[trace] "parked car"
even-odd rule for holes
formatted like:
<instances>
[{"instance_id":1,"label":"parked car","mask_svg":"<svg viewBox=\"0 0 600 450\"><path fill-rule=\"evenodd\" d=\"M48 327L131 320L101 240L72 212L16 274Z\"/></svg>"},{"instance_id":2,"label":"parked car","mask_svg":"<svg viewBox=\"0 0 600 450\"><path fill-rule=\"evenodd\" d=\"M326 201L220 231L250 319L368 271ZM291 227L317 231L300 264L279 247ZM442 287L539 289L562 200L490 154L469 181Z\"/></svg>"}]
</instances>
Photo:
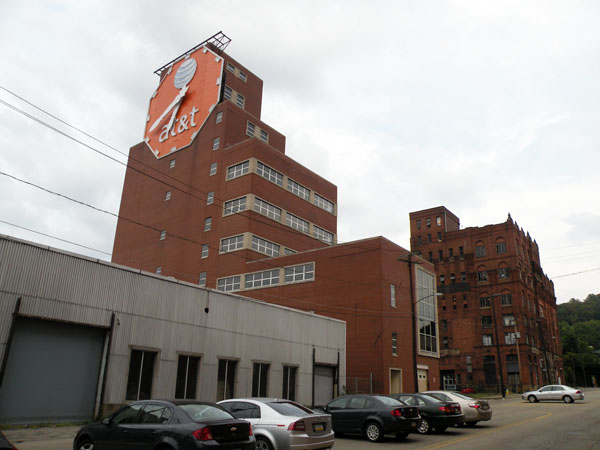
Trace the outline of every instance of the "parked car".
<instances>
[{"instance_id":1,"label":"parked car","mask_svg":"<svg viewBox=\"0 0 600 450\"><path fill-rule=\"evenodd\" d=\"M532 403L535 402L549 400L561 400L567 403L571 403L577 400L584 400L584 395L582 391L565 385L547 385L537 390L523 393L522 398L523 400L527 400Z\"/></svg>"},{"instance_id":2,"label":"parked car","mask_svg":"<svg viewBox=\"0 0 600 450\"><path fill-rule=\"evenodd\" d=\"M492 409L488 400L482 399L475 399L458 392L448 391L426 391L424 393L443 401L456 402L460 404L461 410L465 416L464 422L469 426L475 426L480 421L489 421L492 417Z\"/></svg>"},{"instance_id":3,"label":"parked car","mask_svg":"<svg viewBox=\"0 0 600 450\"><path fill-rule=\"evenodd\" d=\"M475 389L472 387L467 387L469 386L462 388L460 391L460 393L465 394L471 394L475 393Z\"/></svg>"},{"instance_id":4,"label":"parked car","mask_svg":"<svg viewBox=\"0 0 600 450\"><path fill-rule=\"evenodd\" d=\"M339 397L331 401L323 408L325 412L331 414L333 429L336 434L364 434L369 441L376 442L383 440L385 434L393 434L398 438L403 439L411 432L416 432L417 426L420 419L418 408L414 406L409 406L394 398L384 395L367 395L355 394Z\"/></svg>"},{"instance_id":5,"label":"parked car","mask_svg":"<svg viewBox=\"0 0 600 450\"><path fill-rule=\"evenodd\" d=\"M422 434L428 434L434 429L439 432L443 432L450 426L462 424L465 420L465 416L462 412L459 402L451 402L443 401L425 394L392 394L391 396L401 401L405 404L418 407L421 418L417 427L417 431Z\"/></svg>"},{"instance_id":6,"label":"parked car","mask_svg":"<svg viewBox=\"0 0 600 450\"><path fill-rule=\"evenodd\" d=\"M164 401L154 400L146 400L131 403L98 423L84 426L76 434L73 445L73 450L102 450L149 449L180 450L208 448L213 449L231 449L254 450L256 443L250 423L236 418L217 404L187 400Z\"/></svg>"},{"instance_id":7,"label":"parked car","mask_svg":"<svg viewBox=\"0 0 600 450\"><path fill-rule=\"evenodd\" d=\"M335 437L332 427L331 415L323 413L317 413L293 401L281 399L255 398L248 398L244 399L230 399L217 403L237 418L249 421L252 425L255 434L257 450L320 449L328 449L334 447Z\"/></svg>"}]
</instances>

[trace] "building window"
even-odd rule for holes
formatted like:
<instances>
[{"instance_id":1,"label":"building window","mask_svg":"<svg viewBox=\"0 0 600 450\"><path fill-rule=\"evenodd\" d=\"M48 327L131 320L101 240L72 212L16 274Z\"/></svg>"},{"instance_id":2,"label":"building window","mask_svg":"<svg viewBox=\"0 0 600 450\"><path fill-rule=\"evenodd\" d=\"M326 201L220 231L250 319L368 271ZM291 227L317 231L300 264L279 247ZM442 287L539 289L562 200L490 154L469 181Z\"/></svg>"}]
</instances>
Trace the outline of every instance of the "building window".
<instances>
[{"instance_id":1,"label":"building window","mask_svg":"<svg viewBox=\"0 0 600 450\"><path fill-rule=\"evenodd\" d=\"M501 254L506 253L506 242L497 242L496 245L496 253Z\"/></svg>"},{"instance_id":2,"label":"building window","mask_svg":"<svg viewBox=\"0 0 600 450\"><path fill-rule=\"evenodd\" d=\"M483 346L491 346L493 345L492 336L491 334L486 334L482 335L482 342Z\"/></svg>"},{"instance_id":3,"label":"building window","mask_svg":"<svg viewBox=\"0 0 600 450\"><path fill-rule=\"evenodd\" d=\"M449 258L452 258L453 256L453 248L449 248L448 251Z\"/></svg>"},{"instance_id":4,"label":"building window","mask_svg":"<svg viewBox=\"0 0 600 450\"><path fill-rule=\"evenodd\" d=\"M176 160L175 159L171 159L169 163L169 169L173 169L174 168L176 164Z\"/></svg>"},{"instance_id":5,"label":"building window","mask_svg":"<svg viewBox=\"0 0 600 450\"><path fill-rule=\"evenodd\" d=\"M155 273L159 275L162 273L162 266L158 266L157 268L156 266Z\"/></svg>"},{"instance_id":6,"label":"building window","mask_svg":"<svg viewBox=\"0 0 600 450\"><path fill-rule=\"evenodd\" d=\"M491 305L491 297L487 296L484 296L480 297L480 307L483 308L489 308Z\"/></svg>"},{"instance_id":7,"label":"building window","mask_svg":"<svg viewBox=\"0 0 600 450\"><path fill-rule=\"evenodd\" d=\"M323 209L328 212L333 214L334 210L334 203L315 193L314 196L314 204L320 208Z\"/></svg>"},{"instance_id":8,"label":"building window","mask_svg":"<svg viewBox=\"0 0 600 450\"><path fill-rule=\"evenodd\" d=\"M420 351L436 353L438 351L437 320L437 306L435 286L435 276L417 267L417 298L416 302L418 306L419 342L419 347Z\"/></svg>"},{"instance_id":9,"label":"building window","mask_svg":"<svg viewBox=\"0 0 600 450\"><path fill-rule=\"evenodd\" d=\"M390 287L390 291L391 307L396 307L396 289L394 284L391 284Z\"/></svg>"},{"instance_id":10,"label":"building window","mask_svg":"<svg viewBox=\"0 0 600 450\"><path fill-rule=\"evenodd\" d=\"M514 326L515 324L515 318L513 314L504 314L503 317L503 322L504 326Z\"/></svg>"},{"instance_id":11,"label":"building window","mask_svg":"<svg viewBox=\"0 0 600 450\"><path fill-rule=\"evenodd\" d=\"M309 263L300 265L288 267L285 268L285 283L293 282L306 281L314 279L314 263Z\"/></svg>"},{"instance_id":12,"label":"building window","mask_svg":"<svg viewBox=\"0 0 600 450\"><path fill-rule=\"evenodd\" d=\"M244 108L245 102L245 98L242 94L238 93L237 92L236 102L237 106L241 107L239 108Z\"/></svg>"},{"instance_id":13,"label":"building window","mask_svg":"<svg viewBox=\"0 0 600 450\"><path fill-rule=\"evenodd\" d=\"M228 277L217 280L217 288L219 291L228 292L234 291L240 289L241 277L239 276L231 276L233 277Z\"/></svg>"},{"instance_id":14,"label":"building window","mask_svg":"<svg viewBox=\"0 0 600 450\"><path fill-rule=\"evenodd\" d=\"M224 216L228 215L243 211L246 209L246 197L242 197L237 199L231 200L224 203Z\"/></svg>"},{"instance_id":15,"label":"building window","mask_svg":"<svg viewBox=\"0 0 600 450\"><path fill-rule=\"evenodd\" d=\"M154 367L156 356L156 352L131 349L126 396L126 400L143 400L152 398L152 386Z\"/></svg>"},{"instance_id":16,"label":"building window","mask_svg":"<svg viewBox=\"0 0 600 450\"><path fill-rule=\"evenodd\" d=\"M247 123L247 127L246 134L251 137L254 137L255 131L255 124L252 124L254 123L248 121Z\"/></svg>"},{"instance_id":17,"label":"building window","mask_svg":"<svg viewBox=\"0 0 600 450\"><path fill-rule=\"evenodd\" d=\"M438 253L439 257L439 261L442 262L443 262L444 257L443 256L443 250L439 250Z\"/></svg>"},{"instance_id":18,"label":"building window","mask_svg":"<svg viewBox=\"0 0 600 450\"><path fill-rule=\"evenodd\" d=\"M171 191L167 191L165 194L164 201L169 201L171 198Z\"/></svg>"},{"instance_id":19,"label":"building window","mask_svg":"<svg viewBox=\"0 0 600 450\"><path fill-rule=\"evenodd\" d=\"M466 282L466 272L461 272L460 277L461 275L461 282Z\"/></svg>"},{"instance_id":20,"label":"building window","mask_svg":"<svg viewBox=\"0 0 600 450\"><path fill-rule=\"evenodd\" d=\"M216 118L215 123L217 124L222 122L223 114L223 112L221 111L216 114Z\"/></svg>"},{"instance_id":21,"label":"building window","mask_svg":"<svg viewBox=\"0 0 600 450\"><path fill-rule=\"evenodd\" d=\"M477 273L478 277L478 281L481 282L488 281L488 275L486 270L478 270Z\"/></svg>"},{"instance_id":22,"label":"building window","mask_svg":"<svg viewBox=\"0 0 600 450\"><path fill-rule=\"evenodd\" d=\"M420 220L416 220L416 225L417 229L421 229L421 220L419 219Z\"/></svg>"},{"instance_id":23,"label":"building window","mask_svg":"<svg viewBox=\"0 0 600 450\"><path fill-rule=\"evenodd\" d=\"M306 200L310 200L310 190L307 188L289 178L288 177L287 184L287 189L294 194Z\"/></svg>"},{"instance_id":24,"label":"building window","mask_svg":"<svg viewBox=\"0 0 600 450\"><path fill-rule=\"evenodd\" d=\"M158 239L162 240L165 240L166 236L166 230L162 230L160 233L160 238Z\"/></svg>"},{"instance_id":25,"label":"building window","mask_svg":"<svg viewBox=\"0 0 600 450\"><path fill-rule=\"evenodd\" d=\"M448 349L449 347L449 338L447 337L443 337L443 347L444 349Z\"/></svg>"},{"instance_id":26,"label":"building window","mask_svg":"<svg viewBox=\"0 0 600 450\"><path fill-rule=\"evenodd\" d=\"M262 200L258 198L255 198L254 203L254 211L271 218L277 221L281 221L281 209Z\"/></svg>"},{"instance_id":27,"label":"building window","mask_svg":"<svg viewBox=\"0 0 600 450\"><path fill-rule=\"evenodd\" d=\"M211 176L215 175L217 172L217 163L215 162L216 163L211 163L210 167L210 171L209 174Z\"/></svg>"},{"instance_id":28,"label":"building window","mask_svg":"<svg viewBox=\"0 0 600 450\"><path fill-rule=\"evenodd\" d=\"M245 289L262 287L269 286L279 284L279 269L275 269L262 272L249 274L245 274Z\"/></svg>"},{"instance_id":29,"label":"building window","mask_svg":"<svg viewBox=\"0 0 600 450\"><path fill-rule=\"evenodd\" d=\"M441 216L436 216L436 224L437 226L441 226L442 225Z\"/></svg>"},{"instance_id":30,"label":"building window","mask_svg":"<svg viewBox=\"0 0 600 450\"><path fill-rule=\"evenodd\" d=\"M265 363L254 363L253 366L252 389L252 397L266 397L268 394L268 379L269 369L270 365Z\"/></svg>"},{"instance_id":31,"label":"building window","mask_svg":"<svg viewBox=\"0 0 600 450\"><path fill-rule=\"evenodd\" d=\"M440 275L440 284L443 285L445 284L445 275L441 274L443 275Z\"/></svg>"},{"instance_id":32,"label":"building window","mask_svg":"<svg viewBox=\"0 0 600 450\"><path fill-rule=\"evenodd\" d=\"M198 375L198 368L200 359L199 357L180 355L178 359L178 364L176 380L175 398L180 399L196 399L196 391Z\"/></svg>"},{"instance_id":33,"label":"building window","mask_svg":"<svg viewBox=\"0 0 600 450\"><path fill-rule=\"evenodd\" d=\"M428 218L426 220L426 225L428 228L431 227L431 220L432 219Z\"/></svg>"},{"instance_id":34,"label":"building window","mask_svg":"<svg viewBox=\"0 0 600 450\"><path fill-rule=\"evenodd\" d=\"M208 244L202 244L201 249L201 258L203 259L208 257L209 252L209 248Z\"/></svg>"},{"instance_id":35,"label":"building window","mask_svg":"<svg viewBox=\"0 0 600 450\"><path fill-rule=\"evenodd\" d=\"M428 258L429 262L433 262L433 252L429 251L431 252L428 252Z\"/></svg>"},{"instance_id":36,"label":"building window","mask_svg":"<svg viewBox=\"0 0 600 450\"><path fill-rule=\"evenodd\" d=\"M517 342L516 333L514 332L506 332L508 333L504 333L504 338L505 344L510 345L515 345Z\"/></svg>"},{"instance_id":37,"label":"building window","mask_svg":"<svg viewBox=\"0 0 600 450\"><path fill-rule=\"evenodd\" d=\"M198 284L203 287L206 286L207 273L205 272L201 272L199 275L199 282Z\"/></svg>"},{"instance_id":38,"label":"building window","mask_svg":"<svg viewBox=\"0 0 600 450\"><path fill-rule=\"evenodd\" d=\"M313 226L313 236L318 239L324 242L329 244L333 244L334 237L333 233L331 233L316 226Z\"/></svg>"},{"instance_id":39,"label":"building window","mask_svg":"<svg viewBox=\"0 0 600 450\"><path fill-rule=\"evenodd\" d=\"M509 269L508 267L500 267L502 268L498 268L498 278L501 279L508 279L510 274Z\"/></svg>"},{"instance_id":40,"label":"building window","mask_svg":"<svg viewBox=\"0 0 600 450\"><path fill-rule=\"evenodd\" d=\"M284 248L284 255L290 255L296 253L298 253L294 250L289 248Z\"/></svg>"},{"instance_id":41,"label":"building window","mask_svg":"<svg viewBox=\"0 0 600 450\"><path fill-rule=\"evenodd\" d=\"M268 143L268 132L266 131L261 129L260 132L260 139Z\"/></svg>"},{"instance_id":42,"label":"building window","mask_svg":"<svg viewBox=\"0 0 600 450\"><path fill-rule=\"evenodd\" d=\"M228 61L226 66L227 70L233 73L235 72L235 66L229 62Z\"/></svg>"},{"instance_id":43,"label":"building window","mask_svg":"<svg viewBox=\"0 0 600 450\"><path fill-rule=\"evenodd\" d=\"M432 238L431 234L428 234L427 237L428 243L432 243Z\"/></svg>"},{"instance_id":44,"label":"building window","mask_svg":"<svg viewBox=\"0 0 600 450\"><path fill-rule=\"evenodd\" d=\"M229 167L228 166L227 173L227 180L230 180L239 177L248 173L249 171L249 161L245 161Z\"/></svg>"},{"instance_id":45,"label":"building window","mask_svg":"<svg viewBox=\"0 0 600 450\"><path fill-rule=\"evenodd\" d=\"M437 238L438 242L442 241L442 234L441 232L437 232Z\"/></svg>"},{"instance_id":46,"label":"building window","mask_svg":"<svg viewBox=\"0 0 600 450\"><path fill-rule=\"evenodd\" d=\"M257 174L270 181L280 186L284 185L283 184L283 175L275 170L271 168L260 162L257 162Z\"/></svg>"},{"instance_id":47,"label":"building window","mask_svg":"<svg viewBox=\"0 0 600 450\"><path fill-rule=\"evenodd\" d=\"M512 305L512 295L510 294L502 294L501 297L501 302L502 306L507 306Z\"/></svg>"},{"instance_id":48,"label":"building window","mask_svg":"<svg viewBox=\"0 0 600 450\"><path fill-rule=\"evenodd\" d=\"M482 328L491 328L492 326L492 317L490 316L482 316L481 319Z\"/></svg>"},{"instance_id":49,"label":"building window","mask_svg":"<svg viewBox=\"0 0 600 450\"><path fill-rule=\"evenodd\" d=\"M232 360L220 359L218 367L218 373L217 392L216 401L226 400L224 399L234 398L235 390L235 381L237 365L237 361Z\"/></svg>"},{"instance_id":50,"label":"building window","mask_svg":"<svg viewBox=\"0 0 600 450\"><path fill-rule=\"evenodd\" d=\"M210 217L206 217L204 221L204 232L210 231L211 230L212 218Z\"/></svg>"},{"instance_id":51,"label":"building window","mask_svg":"<svg viewBox=\"0 0 600 450\"><path fill-rule=\"evenodd\" d=\"M216 137L215 139L214 137L212 149L213 151L219 149L220 143L220 137Z\"/></svg>"},{"instance_id":52,"label":"building window","mask_svg":"<svg viewBox=\"0 0 600 450\"><path fill-rule=\"evenodd\" d=\"M296 385L297 371L297 367L287 366L283 366L283 381L282 398L290 400L295 401L296 397Z\"/></svg>"},{"instance_id":53,"label":"building window","mask_svg":"<svg viewBox=\"0 0 600 450\"><path fill-rule=\"evenodd\" d=\"M478 257L482 257L486 256L486 252L485 245L481 244L475 246L475 255Z\"/></svg>"},{"instance_id":54,"label":"building window","mask_svg":"<svg viewBox=\"0 0 600 450\"><path fill-rule=\"evenodd\" d=\"M454 273L451 273L450 278L451 284L455 284L456 278Z\"/></svg>"},{"instance_id":55,"label":"building window","mask_svg":"<svg viewBox=\"0 0 600 450\"><path fill-rule=\"evenodd\" d=\"M207 195L207 205L213 204L214 202L214 192L209 192Z\"/></svg>"},{"instance_id":56,"label":"building window","mask_svg":"<svg viewBox=\"0 0 600 450\"><path fill-rule=\"evenodd\" d=\"M309 222L306 221L300 218L289 213L287 213L286 216L286 225L287 225L297 230L307 233L309 232Z\"/></svg>"},{"instance_id":57,"label":"building window","mask_svg":"<svg viewBox=\"0 0 600 450\"><path fill-rule=\"evenodd\" d=\"M422 236L419 235L417 238L417 242L418 246L422 246Z\"/></svg>"},{"instance_id":58,"label":"building window","mask_svg":"<svg viewBox=\"0 0 600 450\"><path fill-rule=\"evenodd\" d=\"M224 90L224 95L223 95L225 100L229 100L232 98L232 94L233 92L230 86L225 85Z\"/></svg>"},{"instance_id":59,"label":"building window","mask_svg":"<svg viewBox=\"0 0 600 450\"><path fill-rule=\"evenodd\" d=\"M396 332L392 332L392 355L397 356L397 334Z\"/></svg>"},{"instance_id":60,"label":"building window","mask_svg":"<svg viewBox=\"0 0 600 450\"><path fill-rule=\"evenodd\" d=\"M220 249L221 252L229 252L241 249L243 248L244 239L244 235L239 235L231 237L222 239Z\"/></svg>"},{"instance_id":61,"label":"building window","mask_svg":"<svg viewBox=\"0 0 600 450\"><path fill-rule=\"evenodd\" d=\"M241 80L245 82L247 81L247 75L243 72L241 71L240 70L238 75Z\"/></svg>"},{"instance_id":62,"label":"building window","mask_svg":"<svg viewBox=\"0 0 600 450\"><path fill-rule=\"evenodd\" d=\"M459 256L460 258L464 258L464 247L460 246L459 247Z\"/></svg>"},{"instance_id":63,"label":"building window","mask_svg":"<svg viewBox=\"0 0 600 450\"><path fill-rule=\"evenodd\" d=\"M252 238L252 249L261 253L271 256L276 257L280 255L280 247L279 245L261 238L257 236L253 235Z\"/></svg>"}]
</instances>

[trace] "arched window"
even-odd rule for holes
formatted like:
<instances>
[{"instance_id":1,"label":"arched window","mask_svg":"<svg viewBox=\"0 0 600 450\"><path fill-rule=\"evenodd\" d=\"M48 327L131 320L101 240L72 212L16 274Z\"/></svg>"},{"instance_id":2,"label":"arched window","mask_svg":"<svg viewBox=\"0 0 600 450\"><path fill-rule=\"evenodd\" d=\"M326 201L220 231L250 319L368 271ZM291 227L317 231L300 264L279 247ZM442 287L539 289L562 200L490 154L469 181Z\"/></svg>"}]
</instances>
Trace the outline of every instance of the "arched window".
<instances>
[{"instance_id":1,"label":"arched window","mask_svg":"<svg viewBox=\"0 0 600 450\"><path fill-rule=\"evenodd\" d=\"M510 278L510 270L508 264L504 262L501 262L498 266L497 272L498 274L498 279L501 280L505 280Z\"/></svg>"},{"instance_id":2,"label":"arched window","mask_svg":"<svg viewBox=\"0 0 600 450\"><path fill-rule=\"evenodd\" d=\"M480 282L484 282L488 281L488 274L487 269L485 265L482 265L477 268L477 281Z\"/></svg>"},{"instance_id":3,"label":"arched window","mask_svg":"<svg viewBox=\"0 0 600 450\"><path fill-rule=\"evenodd\" d=\"M478 257L482 257L486 256L486 252L485 243L482 241L477 241L475 245L475 256Z\"/></svg>"},{"instance_id":4,"label":"arched window","mask_svg":"<svg viewBox=\"0 0 600 450\"><path fill-rule=\"evenodd\" d=\"M495 241L495 246L497 255L498 254L503 254L507 252L507 248L505 239L502 237L498 237Z\"/></svg>"}]
</instances>

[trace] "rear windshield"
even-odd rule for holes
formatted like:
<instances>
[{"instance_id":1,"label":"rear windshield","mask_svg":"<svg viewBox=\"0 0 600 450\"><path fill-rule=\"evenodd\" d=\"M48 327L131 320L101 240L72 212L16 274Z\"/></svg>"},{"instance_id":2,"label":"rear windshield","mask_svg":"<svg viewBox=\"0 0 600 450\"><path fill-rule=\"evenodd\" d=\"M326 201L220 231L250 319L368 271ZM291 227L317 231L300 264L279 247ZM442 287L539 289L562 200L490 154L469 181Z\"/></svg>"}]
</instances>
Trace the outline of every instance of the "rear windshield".
<instances>
[{"instance_id":1,"label":"rear windshield","mask_svg":"<svg viewBox=\"0 0 600 450\"><path fill-rule=\"evenodd\" d=\"M434 396L422 394L421 397L422 398L428 401L435 402L440 402L441 400L439 398L433 397Z\"/></svg>"},{"instance_id":2,"label":"rear windshield","mask_svg":"<svg viewBox=\"0 0 600 450\"><path fill-rule=\"evenodd\" d=\"M204 404L197 404L191 403L189 404L180 404L179 407L187 413L192 420L197 421L201 421L219 419L230 419L234 418L230 413L218 407L212 405Z\"/></svg>"},{"instance_id":3,"label":"rear windshield","mask_svg":"<svg viewBox=\"0 0 600 450\"><path fill-rule=\"evenodd\" d=\"M313 414L314 412L309 409L302 406L298 404L289 402L269 402L268 405L276 411L281 414L287 416L302 416L308 414Z\"/></svg>"},{"instance_id":4,"label":"rear windshield","mask_svg":"<svg viewBox=\"0 0 600 450\"><path fill-rule=\"evenodd\" d=\"M404 403L400 401L390 397L380 396L376 396L373 398L376 398L387 406L393 406L391 407L398 406L402 406L406 405Z\"/></svg>"}]
</instances>

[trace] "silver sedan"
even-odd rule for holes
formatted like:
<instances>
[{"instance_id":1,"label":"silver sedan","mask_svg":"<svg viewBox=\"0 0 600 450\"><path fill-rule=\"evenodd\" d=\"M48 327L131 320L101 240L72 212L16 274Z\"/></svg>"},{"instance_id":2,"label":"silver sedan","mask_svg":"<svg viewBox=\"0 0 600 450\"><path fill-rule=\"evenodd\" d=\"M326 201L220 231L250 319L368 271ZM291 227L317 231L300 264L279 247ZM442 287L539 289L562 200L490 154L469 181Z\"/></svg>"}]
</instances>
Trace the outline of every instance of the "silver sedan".
<instances>
[{"instance_id":1,"label":"silver sedan","mask_svg":"<svg viewBox=\"0 0 600 450\"><path fill-rule=\"evenodd\" d=\"M252 425L256 441L256 450L277 450L300 449L314 450L332 448L335 441L331 418L329 414L315 412L293 401L269 398L226 399L217 403L238 418L249 421Z\"/></svg>"},{"instance_id":2,"label":"silver sedan","mask_svg":"<svg viewBox=\"0 0 600 450\"><path fill-rule=\"evenodd\" d=\"M532 403L534 402L550 400L561 400L567 403L571 403L576 400L584 400L584 395L582 391L578 389L575 389L565 385L547 385L537 390L526 392L522 394L522 399L527 400Z\"/></svg>"}]
</instances>

